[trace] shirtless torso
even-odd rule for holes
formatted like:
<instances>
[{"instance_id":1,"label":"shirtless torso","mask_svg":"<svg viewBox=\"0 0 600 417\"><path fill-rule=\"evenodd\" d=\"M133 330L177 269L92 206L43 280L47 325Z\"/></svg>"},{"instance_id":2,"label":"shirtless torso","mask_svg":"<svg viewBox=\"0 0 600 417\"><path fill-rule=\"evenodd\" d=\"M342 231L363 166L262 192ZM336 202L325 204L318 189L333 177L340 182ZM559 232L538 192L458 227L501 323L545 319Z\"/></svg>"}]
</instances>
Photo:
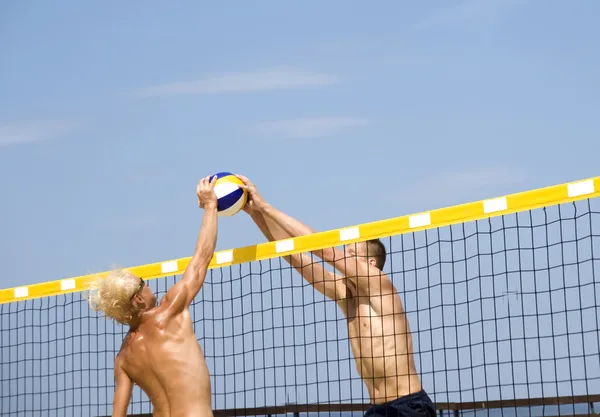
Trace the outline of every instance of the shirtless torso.
<instances>
[{"instance_id":1,"label":"shirtless torso","mask_svg":"<svg viewBox=\"0 0 600 417\"><path fill-rule=\"evenodd\" d=\"M318 291L330 299L335 300L347 319L349 337L358 372L369 392L371 405L366 415L370 417L385 416L417 416L436 417L435 407L422 387L413 356L413 344L408 321L400 298L391 280L382 270L385 264L386 252L383 243L378 239L344 244L344 251L334 248L325 248L305 253L295 253L282 257L288 262ZM315 230L267 203L258 192L255 185L246 177L239 176L249 194L249 200L245 210L269 241L288 239L314 234ZM318 262L314 262L312 254L335 268L340 274L328 271Z\"/></svg>"},{"instance_id":2,"label":"shirtless torso","mask_svg":"<svg viewBox=\"0 0 600 417\"><path fill-rule=\"evenodd\" d=\"M152 404L154 417L190 417L195 416L212 417L210 377L201 347L194 333L190 310L190 306L202 287L216 246L218 226L218 203L214 188L217 176L203 178L197 186L198 206L204 209L202 224L194 252L180 280L170 287L158 306L156 296L143 279L130 272L111 274L104 280L94 305L99 305L108 315L121 323L129 325L129 330L114 361L115 388L112 417L126 417L134 384L139 386L148 396Z\"/></svg>"},{"instance_id":3,"label":"shirtless torso","mask_svg":"<svg viewBox=\"0 0 600 417\"><path fill-rule=\"evenodd\" d=\"M413 354L413 347L409 324L399 295L395 291L390 294L363 294L349 282L345 282L346 297L336 300L346 317L349 337L358 372L368 389L373 404L382 404L422 390L421 382L416 370ZM388 276L383 275L374 279L389 280ZM382 288L391 287L390 281Z\"/></svg>"},{"instance_id":4,"label":"shirtless torso","mask_svg":"<svg viewBox=\"0 0 600 417\"><path fill-rule=\"evenodd\" d=\"M136 384L147 394L153 405L153 416L158 417L177 417L212 416L210 380L203 353L194 333L189 310L185 309L178 314L170 316L160 306L145 313L139 326L126 335L116 361L115 368L119 367Z\"/></svg>"},{"instance_id":5,"label":"shirtless torso","mask_svg":"<svg viewBox=\"0 0 600 417\"><path fill-rule=\"evenodd\" d=\"M384 404L409 395L423 392L420 378L417 373L413 355L413 344L408 321L400 298L389 277L376 267L376 260L367 257L367 242L361 242L345 246L344 251L332 248L312 252L341 273L327 271L306 252L284 257L314 288L330 299L335 300L347 319L347 325L350 341L358 372L368 389L373 404ZM240 177L245 183L250 196L250 206L245 209L269 241L287 239L315 233L313 229L266 203L258 193L255 186L246 177ZM381 251L386 250L381 243Z\"/></svg>"}]
</instances>

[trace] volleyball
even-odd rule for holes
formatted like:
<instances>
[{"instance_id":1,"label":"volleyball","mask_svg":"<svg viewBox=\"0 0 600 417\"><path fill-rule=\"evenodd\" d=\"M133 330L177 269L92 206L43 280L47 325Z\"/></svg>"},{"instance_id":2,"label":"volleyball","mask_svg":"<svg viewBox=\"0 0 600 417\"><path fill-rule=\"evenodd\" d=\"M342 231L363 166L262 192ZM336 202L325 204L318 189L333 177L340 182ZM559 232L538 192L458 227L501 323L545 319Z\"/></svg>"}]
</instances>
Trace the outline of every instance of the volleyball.
<instances>
[{"instance_id":1,"label":"volleyball","mask_svg":"<svg viewBox=\"0 0 600 417\"><path fill-rule=\"evenodd\" d=\"M217 178L214 189L216 195L218 199L218 205L217 207L219 216L232 216L239 212L243 208L247 201L247 191L237 186L245 184L242 181L234 175L228 172L221 172L211 176L211 181L216 176Z\"/></svg>"}]
</instances>

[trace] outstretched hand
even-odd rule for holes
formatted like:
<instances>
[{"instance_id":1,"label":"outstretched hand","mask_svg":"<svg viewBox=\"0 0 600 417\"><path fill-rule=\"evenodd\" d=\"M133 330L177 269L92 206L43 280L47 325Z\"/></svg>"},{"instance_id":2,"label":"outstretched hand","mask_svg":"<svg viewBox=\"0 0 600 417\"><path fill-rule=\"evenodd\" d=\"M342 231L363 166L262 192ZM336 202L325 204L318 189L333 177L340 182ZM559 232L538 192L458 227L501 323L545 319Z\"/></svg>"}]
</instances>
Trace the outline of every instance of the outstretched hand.
<instances>
[{"instance_id":1,"label":"outstretched hand","mask_svg":"<svg viewBox=\"0 0 600 417\"><path fill-rule=\"evenodd\" d=\"M215 184L217 179L216 175L211 178L210 176L205 177L198 183L197 187L198 207L205 209L209 207L213 207L216 208L218 204L218 200L216 195L214 191Z\"/></svg>"},{"instance_id":2,"label":"outstretched hand","mask_svg":"<svg viewBox=\"0 0 600 417\"><path fill-rule=\"evenodd\" d=\"M239 185L239 187L247 191L248 195L248 199L246 204L243 209L246 213L250 213L254 211L260 211L264 209L266 205L266 202L258 192L256 186L246 177L242 175L236 174L236 175L245 185Z\"/></svg>"}]
</instances>

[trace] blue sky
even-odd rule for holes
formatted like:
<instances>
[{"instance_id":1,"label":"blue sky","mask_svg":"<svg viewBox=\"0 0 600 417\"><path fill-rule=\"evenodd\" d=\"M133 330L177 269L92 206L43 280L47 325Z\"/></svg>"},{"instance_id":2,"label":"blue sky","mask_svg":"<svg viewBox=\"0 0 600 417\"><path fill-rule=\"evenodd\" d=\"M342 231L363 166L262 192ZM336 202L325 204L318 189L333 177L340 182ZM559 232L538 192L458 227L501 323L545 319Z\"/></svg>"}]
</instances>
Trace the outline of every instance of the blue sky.
<instances>
[{"instance_id":1,"label":"blue sky","mask_svg":"<svg viewBox=\"0 0 600 417\"><path fill-rule=\"evenodd\" d=\"M301 2L254 1L216 5L205 2L101 2L4 3L0 8L0 218L0 259L3 265L0 288L107 270L114 264L128 266L191 255L203 213L195 205L195 184L203 175L226 170L242 173L254 180L268 201L319 229L329 229L597 175L600 53L599 4L592 0L576 2L492 0L486 1L376 2L306 0ZM262 242L263 237L244 214L220 221L219 250Z\"/></svg>"},{"instance_id":2,"label":"blue sky","mask_svg":"<svg viewBox=\"0 0 600 417\"><path fill-rule=\"evenodd\" d=\"M592 0L578 2L506 0L403 2L313 1L296 2L230 2L228 7L188 1L169 6L160 1L87 3L67 1L30 5L24 2L0 5L0 188L0 288L107 270L114 264L129 266L191 255L201 220L194 193L197 180L213 172L229 170L250 176L270 202L321 230L346 226L597 175L600 96L600 28L597 24L600 4ZM495 236L494 286L474 265L461 266L461 225L454 226L454 249L444 244L443 255L453 257L452 272L418 258L428 281L411 269L411 235L393 237L395 280L417 333L418 363L425 385L439 399L504 398L590 392L598 375L597 281L590 269L597 264L597 238L544 249L545 229L539 229L535 244L523 242L517 261L531 262L530 245L537 246L535 280L518 265L501 234ZM216 400L221 408L226 395L249 396L244 402L282 403L288 387L299 386L292 400L307 401L328 387L330 397L363 398L364 388L352 366L340 311L287 271L278 276L277 261L272 275L244 277L248 265L213 271L196 305L197 332L214 375ZM67 389L82 405L107 403L112 392L111 361L124 329L92 314L77 294L2 306L3 377L9 393L31 383L44 393L48 377L53 390L80 383L82 390ZM251 353L301 368L297 377L256 375L257 382L277 384L277 393L261 394L251 382L239 382L255 373L230 368ZM265 239L242 213L220 221L219 249L255 244ZM593 215L577 220L587 237L598 220L597 205ZM506 292L526 290L537 281L536 296L508 299ZM9 407L22 409L35 403L24 396L8 398ZM330 382L349 377L358 391L344 392ZM262 343L279 343L276 349L244 342L245 338L262 335ZM318 357L312 335L335 359ZM449 392L448 381L455 381L460 365L460 392ZM490 258L469 245L470 261ZM562 268L566 259L582 267L578 274ZM43 406L52 409L63 396L49 396ZM295 344L305 357L291 359L289 348ZM247 299L281 304L280 311ZM316 369L301 365L314 357L320 362ZM285 318L286 334L272 328ZM303 370L320 383L302 382ZM152 281L161 290L172 279ZM556 223L550 230L554 243L559 235ZM233 361L223 350L237 348ZM516 343L510 351L505 344L507 336ZM288 341L289 333L307 339ZM270 364L255 362L259 372ZM240 319L238 309L252 313ZM35 332L37 320L45 331ZM543 269L546 256L552 269Z\"/></svg>"}]
</instances>

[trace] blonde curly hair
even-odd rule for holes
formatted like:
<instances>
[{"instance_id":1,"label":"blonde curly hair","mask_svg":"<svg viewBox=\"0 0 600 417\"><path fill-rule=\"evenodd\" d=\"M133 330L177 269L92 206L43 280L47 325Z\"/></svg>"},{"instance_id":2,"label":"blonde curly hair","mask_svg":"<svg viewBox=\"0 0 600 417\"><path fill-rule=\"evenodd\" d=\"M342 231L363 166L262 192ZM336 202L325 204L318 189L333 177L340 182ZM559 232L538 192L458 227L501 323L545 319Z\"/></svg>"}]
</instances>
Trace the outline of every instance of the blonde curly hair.
<instances>
[{"instance_id":1,"label":"blonde curly hair","mask_svg":"<svg viewBox=\"0 0 600 417\"><path fill-rule=\"evenodd\" d=\"M106 278L99 277L90 286L87 298L90 307L95 311L104 313L105 316L114 320L122 324L129 324L139 311L131 300L136 291L139 287L140 279L136 276L125 270L117 270L109 273Z\"/></svg>"}]
</instances>

